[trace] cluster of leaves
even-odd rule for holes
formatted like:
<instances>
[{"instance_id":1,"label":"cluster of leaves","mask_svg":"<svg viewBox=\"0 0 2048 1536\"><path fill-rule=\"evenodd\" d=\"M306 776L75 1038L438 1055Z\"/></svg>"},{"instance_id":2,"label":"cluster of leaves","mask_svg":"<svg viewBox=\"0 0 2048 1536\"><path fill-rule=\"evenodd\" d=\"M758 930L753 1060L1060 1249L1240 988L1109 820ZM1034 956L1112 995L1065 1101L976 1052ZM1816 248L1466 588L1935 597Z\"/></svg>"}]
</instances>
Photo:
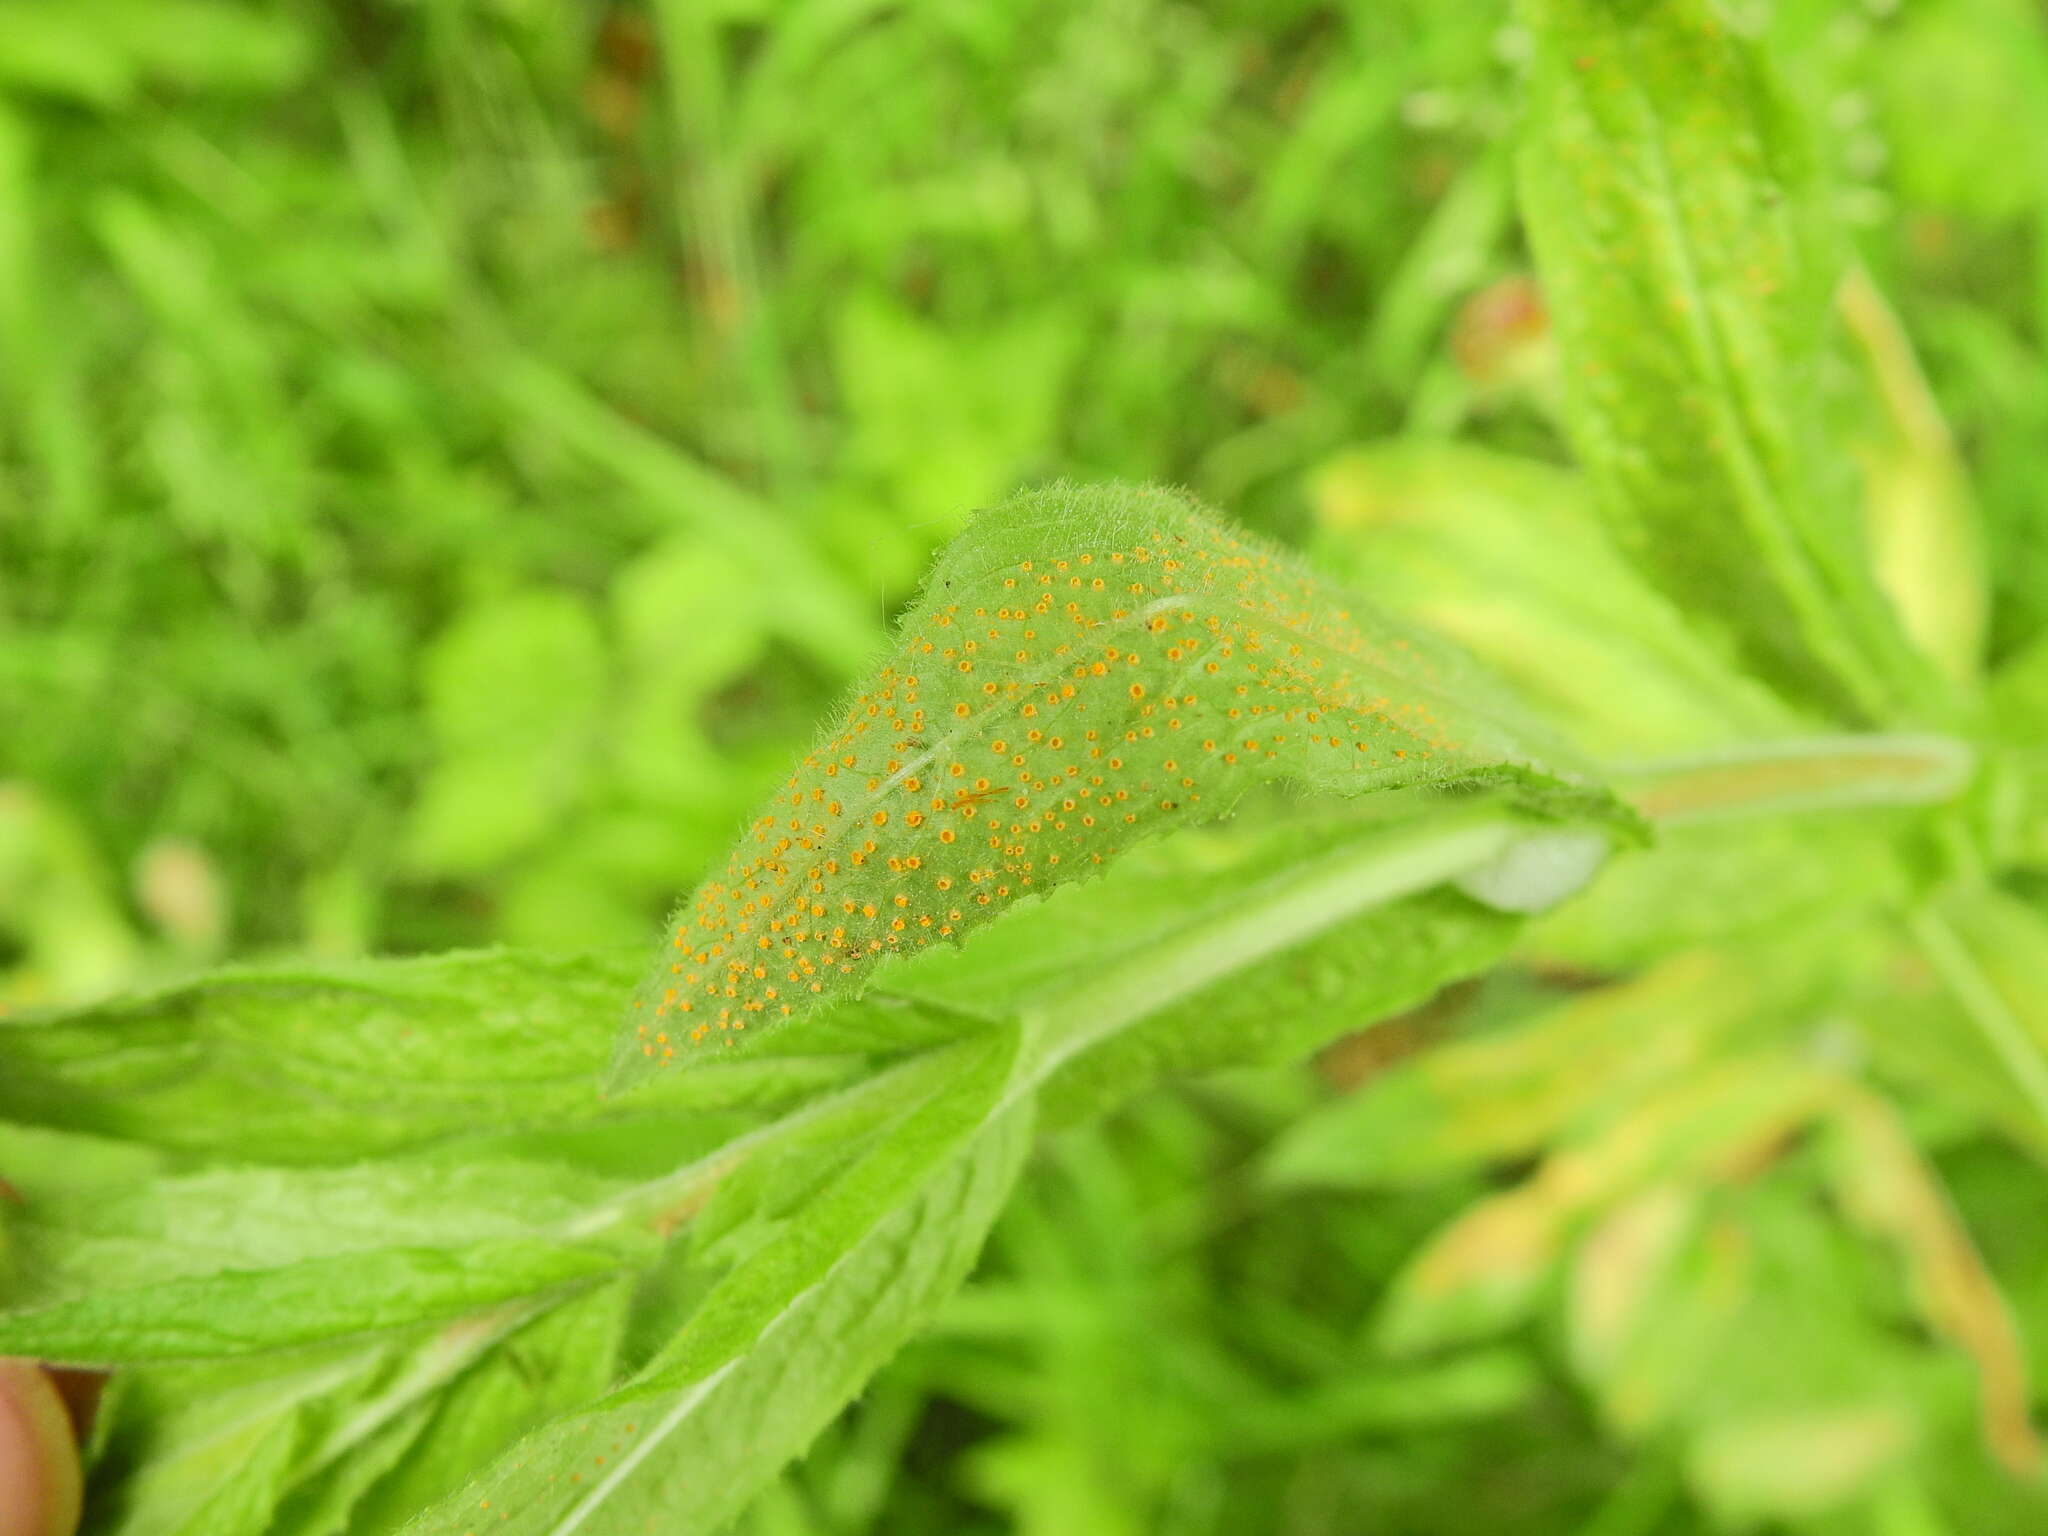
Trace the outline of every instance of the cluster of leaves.
<instances>
[{"instance_id":1,"label":"cluster of leaves","mask_svg":"<svg viewBox=\"0 0 2048 1536\"><path fill-rule=\"evenodd\" d=\"M1453 293L1409 275L1392 360L1361 374L1356 345L1447 171L1478 142L1468 123L1418 135L1401 120L1402 92L1433 75L1492 84L1494 18L1403 0L1345 28L1261 8L994 4L973 22L930 8L680 0L566 8L493 0L258 6L239 0L28 0L12 7L0 82L0 715L38 723L0 742L7 848L0 855L0 993L17 1004L97 993L235 951L417 952L471 943L636 943L687 877L709 864L838 690L861 675L937 545L1023 477L1177 478L1266 520L1294 501L1297 469L1360 431L1389 430ZM162 840L201 857L198 891L154 900L144 865ZM473 712L449 697L482 669L500 710L492 764L479 762ZM1506 210L1497 165L1484 180L1482 241L1498 238Z\"/></svg>"},{"instance_id":2,"label":"cluster of leaves","mask_svg":"<svg viewBox=\"0 0 2048 1536\"><path fill-rule=\"evenodd\" d=\"M118 1371L90 1451L94 1529L132 1533L720 1530L958 1290L1011 1194L1036 1129L1078 1126L1164 1078L1286 1061L1493 969L1413 1018L1362 1089L1305 1116L1239 1083L1235 1112L1261 1125L1256 1222L1309 1187L1368 1191L1343 1231L1439 1226L1356 1326L1264 1342L1302 1391L1177 1384L1190 1427L1139 1447L1137 1504L1088 1504L1090 1448L1055 1412L978 1456L982 1495L1048 1532L1109 1506L1129 1522L1243 1529L1241 1503L1190 1513L1167 1468L1192 1446L1216 1461L1490 1415L1540 1400L1561 1371L1651 1473L1623 1483L1601 1524L1645 1530L1683 1489L1707 1516L1913 1530L2024 1528L2040 1512L2027 1347L2000 1282L2048 1275L2037 1222L1987 1235L1976 1200L2032 1182L2048 1145L2046 634L1988 584L1965 476L1876 283L1849 272L1801 115L1750 40L1709 1L1531 0L1517 187L1556 339L1529 408L1555 414L1581 470L1415 443L1334 460L1317 482L1316 569L1169 492L1052 487L980 515L947 547L880 668L846 700L731 856L678 912L653 964L515 952L221 971L125 1001L0 1019L0 1161L19 1200L0 1213L0 1352ZM531 360L501 353L498 385L637 483L733 515L734 545L664 544L611 586L612 617L528 591L479 599L437 647L427 681L439 755L403 839L422 869L471 874L539 841L613 774L657 799L711 749L675 723L774 637L828 656L860 641L858 607L758 509ZM999 1285L955 1307L919 1369L957 1399L998 1413L1031 1391ZM682 595L772 576L789 597L748 609L727 651ZM1014 1272L1062 1244L1043 1187L1017 1207L996 1250ZM930 422L869 442L883 492ZM1028 383L1061 359L1023 334L997 353ZM1843 422L1860 421L1882 473L1848 476ZM623 701L592 702L614 643L630 656ZM1565 1521L1594 1496L1582 1467L1554 1500ZM935 483L959 496L974 477L941 454ZM1094 1169L1073 1180L1084 1206L1116 1186ZM1061 1155L1123 1149L1084 1129Z\"/></svg>"}]
</instances>

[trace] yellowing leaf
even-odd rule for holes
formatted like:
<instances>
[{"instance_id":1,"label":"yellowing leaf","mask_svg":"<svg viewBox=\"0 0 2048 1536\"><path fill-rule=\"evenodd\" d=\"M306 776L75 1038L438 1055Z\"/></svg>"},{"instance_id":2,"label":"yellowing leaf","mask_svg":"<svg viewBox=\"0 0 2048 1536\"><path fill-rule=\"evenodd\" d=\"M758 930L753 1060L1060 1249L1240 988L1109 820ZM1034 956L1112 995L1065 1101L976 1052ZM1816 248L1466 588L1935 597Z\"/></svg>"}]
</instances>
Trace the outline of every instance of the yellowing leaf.
<instances>
[{"instance_id":1,"label":"yellowing leaf","mask_svg":"<svg viewBox=\"0 0 2048 1536\"><path fill-rule=\"evenodd\" d=\"M1283 778L1334 795L1416 785L1507 785L1539 811L1627 818L1469 659L1423 634L1408 632L1332 586L1287 552L1244 535L1182 496L1158 489L1056 487L1021 496L983 515L945 552L902 625L896 647L754 820L720 876L702 884L677 915L620 1044L615 1081L707 1052L744 1030L783 1026L858 986L878 962L962 937L1020 900L1087 873L1147 834L1217 818L1254 785Z\"/></svg>"},{"instance_id":2,"label":"yellowing leaf","mask_svg":"<svg viewBox=\"0 0 2048 1536\"><path fill-rule=\"evenodd\" d=\"M2030 1475L2041 1465L2041 1444L2030 1419L2026 1353L2010 1309L1935 1174L1890 1106L1873 1094L1845 1084L1832 1122L1838 1150L1832 1171L1839 1196L1852 1218L1899 1249L1920 1310L1930 1326L1969 1354L1977 1370L1980 1407L1987 1446L2015 1475Z\"/></svg>"},{"instance_id":3,"label":"yellowing leaf","mask_svg":"<svg viewBox=\"0 0 2048 1536\"><path fill-rule=\"evenodd\" d=\"M1674 1184L1657 1186L1618 1205L1593 1227L1579 1249L1570 1273L1568 1298L1571 1352L1580 1376L1597 1380L1614 1370L1628 1341L1638 1328L1655 1324L1651 1307L1664 1274L1698 1218L1694 1193Z\"/></svg>"}]
</instances>

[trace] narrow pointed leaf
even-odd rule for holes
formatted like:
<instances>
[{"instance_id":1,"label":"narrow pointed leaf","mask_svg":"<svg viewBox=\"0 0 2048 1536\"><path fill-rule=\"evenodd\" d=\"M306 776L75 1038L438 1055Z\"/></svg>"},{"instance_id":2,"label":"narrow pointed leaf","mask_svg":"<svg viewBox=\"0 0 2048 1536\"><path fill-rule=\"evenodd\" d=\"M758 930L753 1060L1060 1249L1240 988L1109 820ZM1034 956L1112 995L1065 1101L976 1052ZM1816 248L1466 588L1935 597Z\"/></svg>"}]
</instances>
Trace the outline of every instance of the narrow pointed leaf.
<instances>
[{"instance_id":1,"label":"narrow pointed leaf","mask_svg":"<svg viewBox=\"0 0 2048 1536\"><path fill-rule=\"evenodd\" d=\"M1846 476L1823 447L1823 377L1835 288L1844 266L1798 118L1758 52L1713 0L1526 0L1521 11L1535 44L1520 164L1521 201L1562 353L1571 436L1625 549L1690 612L1718 617L1762 674L1797 696L1872 722L1938 712L1940 691L1926 660L1913 650L1877 586Z\"/></svg>"},{"instance_id":2,"label":"narrow pointed leaf","mask_svg":"<svg viewBox=\"0 0 2048 1536\"><path fill-rule=\"evenodd\" d=\"M506 1536L568 1536L653 1527L673 1536L717 1532L786 1461L797 1454L964 1278L1020 1167L1031 1123L1027 1103L1002 1109L1008 1054L975 1041L956 1048L963 1071L859 1158L791 1226L752 1255L713 1290L668 1348L636 1380L529 1435L471 1484L406 1527L411 1536L456 1536L477 1528L483 1511Z\"/></svg>"},{"instance_id":3,"label":"narrow pointed leaf","mask_svg":"<svg viewBox=\"0 0 2048 1536\"><path fill-rule=\"evenodd\" d=\"M798 1061L726 1065L622 1106L601 1099L596 1078L624 996L637 974L637 956L551 956L494 949L415 959L239 967L136 997L76 1009L0 1015L0 1115L27 1123L138 1140L186 1154L271 1163L337 1162L456 1136L542 1125L553 1129L677 1110L735 1110L786 1103L843 1078L844 1066Z\"/></svg>"},{"instance_id":4,"label":"narrow pointed leaf","mask_svg":"<svg viewBox=\"0 0 2048 1536\"><path fill-rule=\"evenodd\" d=\"M279 1348L463 1315L502 1301L625 1271L650 1255L652 1238L628 1226L584 1233L571 1225L612 1190L610 1184L546 1165L478 1162L458 1169L388 1164L319 1172L241 1171L202 1174L0 1212L7 1244L0 1280L0 1352L88 1364L219 1356Z\"/></svg>"}]
</instances>

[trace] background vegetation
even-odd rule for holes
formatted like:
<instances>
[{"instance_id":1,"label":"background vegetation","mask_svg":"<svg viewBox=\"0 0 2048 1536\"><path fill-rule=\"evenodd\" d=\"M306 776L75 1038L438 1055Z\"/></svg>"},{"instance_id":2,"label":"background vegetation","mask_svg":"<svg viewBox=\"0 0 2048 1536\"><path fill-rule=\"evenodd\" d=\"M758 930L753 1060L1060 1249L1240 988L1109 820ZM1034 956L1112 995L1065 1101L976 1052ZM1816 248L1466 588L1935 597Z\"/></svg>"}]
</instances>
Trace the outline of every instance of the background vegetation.
<instances>
[{"instance_id":1,"label":"background vegetation","mask_svg":"<svg viewBox=\"0 0 2048 1536\"><path fill-rule=\"evenodd\" d=\"M637 945L710 861L884 635L937 544L1015 484L1058 476L1172 480L1282 538L1340 551L1363 526L1387 532L1389 595L1471 618L1475 594L1445 587L1425 529L1444 500L1522 507L1577 494L1567 476L1493 457L1563 461L1540 298L1529 288L1506 151L1527 46L1501 5L809 0L567 7L525 0L232 4L227 0L16 0L0 19L0 1002L83 1000L234 956L426 951L502 940L557 950ZM1729 1179L1724 1199L1762 1281L1748 1359L1674 1355L1609 1377L1555 1308L1533 1308L1480 1348L1440 1349L1477 1330L1388 1311L1418 1248L1508 1175L1453 1148L1394 1189L1283 1193L1252 1168L1282 1126L1407 1051L1527 1007L1512 977L1462 992L1303 1071L1211 1082L1046 1143L969 1291L749 1519L756 1532L1466 1532L1484 1527L1629 1536L1738 1521L1899 1536L2039 1530L2048 1502L1986 1448L1960 1362L1911 1360L1885 1300L1895 1269L1814 1218L1805 1184ZM1880 496L1974 496L1996 597L1989 655L2015 656L2048 627L2048 30L2025 0L1786 0L1752 10L1822 140L1839 215L1912 342L1971 480L1952 483L1942 428L1871 443L1858 466ZM2038 1165L1907 1093L1903 1113L2013 1301L2036 1381L2048 1375L2048 1211ZM1775 1378L1837 1369L1930 1407L1913 1421L1796 1422L1773 1408ZM1515 1079L1536 1100L1583 1079L1605 1039L1589 1024ZM1512 1173L1553 1144L1502 1136L1473 1101ZM1820 845L1785 878L1856 883ZM1879 326L1870 345L1912 377L1912 355ZM1654 1240L1654 1212L1601 1251ZM1720 995L1720 980L1679 976L1677 996Z\"/></svg>"}]
</instances>

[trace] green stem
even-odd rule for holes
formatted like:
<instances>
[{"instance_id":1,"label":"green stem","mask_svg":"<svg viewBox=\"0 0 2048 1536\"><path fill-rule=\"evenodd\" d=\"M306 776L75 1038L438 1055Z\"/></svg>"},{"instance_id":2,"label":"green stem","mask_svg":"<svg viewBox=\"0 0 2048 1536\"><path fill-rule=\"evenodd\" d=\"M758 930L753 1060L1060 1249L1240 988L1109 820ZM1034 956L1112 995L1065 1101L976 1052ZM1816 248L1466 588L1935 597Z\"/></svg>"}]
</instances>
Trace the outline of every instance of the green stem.
<instances>
[{"instance_id":1,"label":"green stem","mask_svg":"<svg viewBox=\"0 0 2048 1536\"><path fill-rule=\"evenodd\" d=\"M1987 1041L2041 1122L2048 1126L2048 1065L2037 1042L1979 966L1974 956L1943 918L1924 909L1908 916L1907 929L1965 1012Z\"/></svg>"},{"instance_id":2,"label":"green stem","mask_svg":"<svg viewBox=\"0 0 2048 1536\"><path fill-rule=\"evenodd\" d=\"M1485 814L1378 837L1248 891L1236 910L1184 930L1142 956L1106 972L1090 975L1062 994L1025 1011L1020 1052L1006 1103L1032 1091L1068 1060L1126 1026L1183 999L1235 971L1304 942L1363 911L1439 885L1490 863L1527 831L1527 824L1497 810Z\"/></svg>"},{"instance_id":3,"label":"green stem","mask_svg":"<svg viewBox=\"0 0 2048 1536\"><path fill-rule=\"evenodd\" d=\"M1886 805L1932 805L1952 799L1968 784L1977 760L1968 744L1945 735L1860 735L1814 737L1754 744L1617 771L1627 798L1646 816L1665 825L1723 818Z\"/></svg>"}]
</instances>

